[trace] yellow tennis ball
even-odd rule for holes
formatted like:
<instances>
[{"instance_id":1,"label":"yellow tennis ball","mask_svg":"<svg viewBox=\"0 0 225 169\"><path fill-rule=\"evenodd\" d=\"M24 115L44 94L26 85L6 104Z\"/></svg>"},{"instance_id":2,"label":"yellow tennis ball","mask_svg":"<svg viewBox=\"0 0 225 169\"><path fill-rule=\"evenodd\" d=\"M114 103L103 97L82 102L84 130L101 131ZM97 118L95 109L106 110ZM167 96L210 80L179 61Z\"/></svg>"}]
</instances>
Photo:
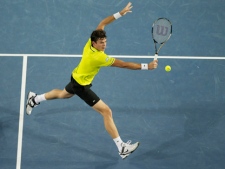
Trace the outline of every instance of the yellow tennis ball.
<instances>
[{"instance_id":1,"label":"yellow tennis ball","mask_svg":"<svg viewBox=\"0 0 225 169\"><path fill-rule=\"evenodd\" d=\"M170 72L171 70L171 66L167 65L166 67L165 65L165 70L166 72Z\"/></svg>"}]
</instances>

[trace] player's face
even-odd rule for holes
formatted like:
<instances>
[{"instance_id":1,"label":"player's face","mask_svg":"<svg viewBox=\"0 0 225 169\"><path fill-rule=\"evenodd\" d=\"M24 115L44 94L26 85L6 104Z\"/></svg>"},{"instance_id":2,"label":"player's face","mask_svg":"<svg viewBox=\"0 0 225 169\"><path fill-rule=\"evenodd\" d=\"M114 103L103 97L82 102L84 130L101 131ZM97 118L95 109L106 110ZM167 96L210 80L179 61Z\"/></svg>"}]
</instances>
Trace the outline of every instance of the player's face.
<instances>
[{"instance_id":1,"label":"player's face","mask_svg":"<svg viewBox=\"0 0 225 169\"><path fill-rule=\"evenodd\" d=\"M107 39L105 38L100 38L102 39L98 39L97 42L93 42L93 47L100 51L104 51L106 49Z\"/></svg>"}]
</instances>

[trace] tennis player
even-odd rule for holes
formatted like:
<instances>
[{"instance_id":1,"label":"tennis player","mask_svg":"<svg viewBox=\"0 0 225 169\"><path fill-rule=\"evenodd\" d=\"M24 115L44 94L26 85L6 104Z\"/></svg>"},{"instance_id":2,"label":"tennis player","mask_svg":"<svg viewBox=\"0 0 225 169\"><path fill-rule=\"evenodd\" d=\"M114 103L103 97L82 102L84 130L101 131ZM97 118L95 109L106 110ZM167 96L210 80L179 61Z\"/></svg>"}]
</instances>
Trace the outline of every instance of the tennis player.
<instances>
[{"instance_id":1,"label":"tennis player","mask_svg":"<svg viewBox=\"0 0 225 169\"><path fill-rule=\"evenodd\" d=\"M33 92L29 92L27 98L26 111L29 116L33 108L40 104L40 102L47 100L60 99L70 98L75 95L79 96L83 100L91 107L98 112L103 116L105 128L114 141L118 149L120 155L122 159L126 158L128 156L138 148L139 142L133 144L129 141L125 143L121 139L116 126L113 119L112 115L112 111L107 104L102 101L91 89L93 79L99 71L101 67L105 67L110 66L129 69L136 70L152 70L157 68L158 63L157 59L149 63L142 63L126 62L109 56L104 52L106 48L107 40L106 32L104 30L105 26L109 24L123 16L128 13L132 12L132 5L129 1L125 8L111 16L109 16L102 20L97 27L92 33L85 46L84 47L82 57L77 67L72 71L71 80L65 87L63 90L58 89L54 89L50 91L43 94L39 95Z\"/></svg>"}]
</instances>

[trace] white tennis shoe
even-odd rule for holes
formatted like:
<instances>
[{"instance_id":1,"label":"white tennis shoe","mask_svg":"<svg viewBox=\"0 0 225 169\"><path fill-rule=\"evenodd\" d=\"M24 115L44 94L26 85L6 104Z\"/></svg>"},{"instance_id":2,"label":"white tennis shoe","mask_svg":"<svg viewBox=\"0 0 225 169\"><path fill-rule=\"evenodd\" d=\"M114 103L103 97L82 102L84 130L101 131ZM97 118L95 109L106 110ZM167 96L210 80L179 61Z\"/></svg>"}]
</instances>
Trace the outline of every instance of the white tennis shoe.
<instances>
[{"instance_id":1,"label":"white tennis shoe","mask_svg":"<svg viewBox=\"0 0 225 169\"><path fill-rule=\"evenodd\" d=\"M32 111L33 108L40 104L41 103L37 104L34 99L37 95L36 93L30 92L29 92L27 97L26 110L27 115L30 115Z\"/></svg>"},{"instance_id":2,"label":"white tennis shoe","mask_svg":"<svg viewBox=\"0 0 225 169\"><path fill-rule=\"evenodd\" d=\"M133 144L132 145L130 140L126 143L122 143L122 149L120 153L119 151L119 155L120 155L122 159L124 159L132 153L138 148L139 144L139 142L137 142Z\"/></svg>"}]
</instances>

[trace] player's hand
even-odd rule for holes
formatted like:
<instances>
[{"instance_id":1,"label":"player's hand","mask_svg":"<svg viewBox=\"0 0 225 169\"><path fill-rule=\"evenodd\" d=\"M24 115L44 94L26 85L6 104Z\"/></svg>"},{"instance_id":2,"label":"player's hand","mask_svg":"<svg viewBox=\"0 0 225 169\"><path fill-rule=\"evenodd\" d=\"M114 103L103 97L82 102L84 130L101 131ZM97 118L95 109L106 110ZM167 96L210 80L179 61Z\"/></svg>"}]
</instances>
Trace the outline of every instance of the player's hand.
<instances>
[{"instance_id":1,"label":"player's hand","mask_svg":"<svg viewBox=\"0 0 225 169\"><path fill-rule=\"evenodd\" d=\"M148 69L152 70L157 68L158 64L158 60L154 60L148 64Z\"/></svg>"},{"instance_id":2,"label":"player's hand","mask_svg":"<svg viewBox=\"0 0 225 169\"><path fill-rule=\"evenodd\" d=\"M129 2L126 7L122 10L120 12L121 15L124 15L128 12L133 12L131 11L132 7L133 7L131 2Z\"/></svg>"}]
</instances>

